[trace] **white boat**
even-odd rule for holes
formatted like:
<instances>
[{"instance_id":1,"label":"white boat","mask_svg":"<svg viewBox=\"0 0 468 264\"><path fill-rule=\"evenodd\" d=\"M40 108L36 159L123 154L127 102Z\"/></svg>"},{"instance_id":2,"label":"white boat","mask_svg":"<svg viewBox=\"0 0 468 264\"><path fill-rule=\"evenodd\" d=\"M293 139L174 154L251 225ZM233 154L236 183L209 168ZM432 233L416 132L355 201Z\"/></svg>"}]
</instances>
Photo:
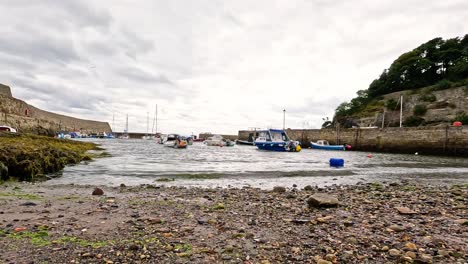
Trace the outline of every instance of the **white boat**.
<instances>
[{"instance_id":1,"label":"white boat","mask_svg":"<svg viewBox=\"0 0 468 264\"><path fill-rule=\"evenodd\" d=\"M234 146L235 144L235 142L231 140L227 139L225 139L220 135L215 135L211 137L210 137L204 141L204 145L205 144L209 146Z\"/></svg>"},{"instance_id":2,"label":"white boat","mask_svg":"<svg viewBox=\"0 0 468 264\"><path fill-rule=\"evenodd\" d=\"M178 148L187 148L187 140L177 134L169 134L165 139L164 137L163 143L165 147Z\"/></svg>"},{"instance_id":3,"label":"white boat","mask_svg":"<svg viewBox=\"0 0 468 264\"><path fill-rule=\"evenodd\" d=\"M7 132L16 133L17 131L16 129L9 126L0 126L0 132Z\"/></svg>"}]
</instances>

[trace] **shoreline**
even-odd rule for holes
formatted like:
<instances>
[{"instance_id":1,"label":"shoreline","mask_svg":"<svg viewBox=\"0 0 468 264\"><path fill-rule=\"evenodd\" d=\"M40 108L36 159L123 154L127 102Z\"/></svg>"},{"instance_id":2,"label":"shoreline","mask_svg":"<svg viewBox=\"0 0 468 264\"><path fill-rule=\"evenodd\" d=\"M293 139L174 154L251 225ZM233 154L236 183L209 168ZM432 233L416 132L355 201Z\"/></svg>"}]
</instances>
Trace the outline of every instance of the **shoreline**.
<instances>
[{"instance_id":1,"label":"shoreline","mask_svg":"<svg viewBox=\"0 0 468 264\"><path fill-rule=\"evenodd\" d=\"M239 188L205 188L165 187L149 185L126 187L100 187L105 195L92 195L95 186L55 185L24 183L6 183L0 186L0 263L115 263L129 262L134 263L321 263L391 263L400 262L439 263L463 263L468 257L467 210L468 184L451 186L433 186L411 182L386 184L374 183L342 186L314 187L303 189L281 187L267 190L249 187ZM316 193L324 193L338 198L340 206L327 208L310 208L306 200Z\"/></svg>"}]
</instances>

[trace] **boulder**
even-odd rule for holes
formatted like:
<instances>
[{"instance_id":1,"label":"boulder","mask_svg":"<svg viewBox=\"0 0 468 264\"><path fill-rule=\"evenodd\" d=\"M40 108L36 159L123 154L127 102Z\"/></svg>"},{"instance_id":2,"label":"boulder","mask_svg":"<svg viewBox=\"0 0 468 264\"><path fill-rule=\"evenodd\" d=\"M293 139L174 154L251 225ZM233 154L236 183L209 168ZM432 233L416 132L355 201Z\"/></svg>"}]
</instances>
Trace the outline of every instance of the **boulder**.
<instances>
[{"instance_id":1,"label":"boulder","mask_svg":"<svg viewBox=\"0 0 468 264\"><path fill-rule=\"evenodd\" d=\"M99 188L95 188L93 192L92 191L92 195L96 195L99 196L104 194L104 191L103 190Z\"/></svg>"},{"instance_id":2,"label":"boulder","mask_svg":"<svg viewBox=\"0 0 468 264\"><path fill-rule=\"evenodd\" d=\"M339 204L339 200L335 197L331 195L320 193L319 193L312 195L307 201L307 203L310 208L317 207L337 207Z\"/></svg>"}]
</instances>

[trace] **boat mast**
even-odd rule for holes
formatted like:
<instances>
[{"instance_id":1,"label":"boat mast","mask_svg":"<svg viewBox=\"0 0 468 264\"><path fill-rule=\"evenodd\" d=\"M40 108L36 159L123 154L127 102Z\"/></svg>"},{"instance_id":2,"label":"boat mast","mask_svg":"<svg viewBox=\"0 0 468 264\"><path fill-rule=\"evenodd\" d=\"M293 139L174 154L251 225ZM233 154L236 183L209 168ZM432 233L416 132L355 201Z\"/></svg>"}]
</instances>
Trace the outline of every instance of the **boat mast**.
<instances>
[{"instance_id":1,"label":"boat mast","mask_svg":"<svg viewBox=\"0 0 468 264\"><path fill-rule=\"evenodd\" d=\"M285 114L286 110L284 108L283 110L283 130L285 130Z\"/></svg>"},{"instance_id":2,"label":"boat mast","mask_svg":"<svg viewBox=\"0 0 468 264\"><path fill-rule=\"evenodd\" d=\"M149 112L147 112L147 127L145 136L147 137L148 136L149 128Z\"/></svg>"},{"instance_id":3,"label":"boat mast","mask_svg":"<svg viewBox=\"0 0 468 264\"><path fill-rule=\"evenodd\" d=\"M124 130L125 134L128 134L128 113L126 116L126 123L125 132Z\"/></svg>"},{"instance_id":4,"label":"boat mast","mask_svg":"<svg viewBox=\"0 0 468 264\"><path fill-rule=\"evenodd\" d=\"M156 123L155 121L155 136L157 133L157 119L158 109L158 105L156 104L155 119Z\"/></svg>"}]
</instances>

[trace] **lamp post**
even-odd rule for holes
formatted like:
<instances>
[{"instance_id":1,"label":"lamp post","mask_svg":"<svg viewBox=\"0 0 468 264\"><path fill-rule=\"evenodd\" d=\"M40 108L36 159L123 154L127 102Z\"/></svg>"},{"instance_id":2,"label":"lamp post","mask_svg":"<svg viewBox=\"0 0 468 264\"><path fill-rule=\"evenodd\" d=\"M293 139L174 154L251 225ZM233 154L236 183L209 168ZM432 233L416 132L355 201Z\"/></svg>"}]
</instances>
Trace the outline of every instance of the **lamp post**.
<instances>
[{"instance_id":1,"label":"lamp post","mask_svg":"<svg viewBox=\"0 0 468 264\"><path fill-rule=\"evenodd\" d=\"M285 130L285 114L286 110L284 108L283 110L283 130Z\"/></svg>"}]
</instances>

